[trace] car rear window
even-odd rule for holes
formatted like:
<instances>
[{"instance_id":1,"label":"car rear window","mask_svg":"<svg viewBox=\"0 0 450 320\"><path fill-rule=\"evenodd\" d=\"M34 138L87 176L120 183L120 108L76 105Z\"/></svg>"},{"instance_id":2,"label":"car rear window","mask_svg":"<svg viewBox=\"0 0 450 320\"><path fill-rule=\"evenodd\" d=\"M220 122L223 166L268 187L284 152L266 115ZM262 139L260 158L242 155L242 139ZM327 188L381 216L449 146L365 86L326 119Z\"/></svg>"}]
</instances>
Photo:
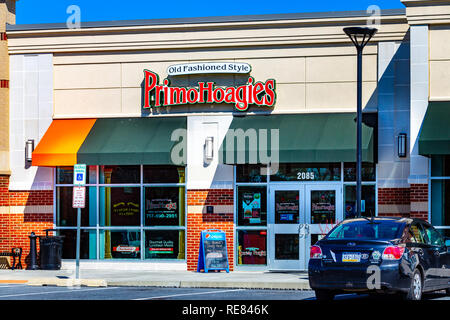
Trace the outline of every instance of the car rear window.
<instances>
[{"instance_id":1,"label":"car rear window","mask_svg":"<svg viewBox=\"0 0 450 320\"><path fill-rule=\"evenodd\" d=\"M327 237L329 239L344 239L348 238L369 239L394 239L398 237L399 232L403 229L404 225L405 224L393 221L376 221L375 223L371 223L368 221L357 221L351 222L344 223L338 226L333 230L330 233Z\"/></svg>"}]
</instances>

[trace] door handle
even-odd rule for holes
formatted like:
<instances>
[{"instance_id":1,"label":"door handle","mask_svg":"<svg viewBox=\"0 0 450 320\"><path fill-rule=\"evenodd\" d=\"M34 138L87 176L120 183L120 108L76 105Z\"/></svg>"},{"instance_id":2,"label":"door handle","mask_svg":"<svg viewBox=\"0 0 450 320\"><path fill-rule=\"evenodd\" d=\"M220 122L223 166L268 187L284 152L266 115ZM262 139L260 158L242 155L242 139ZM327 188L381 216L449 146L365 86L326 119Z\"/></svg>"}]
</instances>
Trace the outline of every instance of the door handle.
<instances>
[{"instance_id":1,"label":"door handle","mask_svg":"<svg viewBox=\"0 0 450 320\"><path fill-rule=\"evenodd\" d=\"M302 238L306 238L309 233L309 225L307 224L299 224L298 227L298 234L300 239ZM304 229L305 231L303 232L300 230Z\"/></svg>"},{"instance_id":2,"label":"door handle","mask_svg":"<svg viewBox=\"0 0 450 320\"><path fill-rule=\"evenodd\" d=\"M304 235L303 234L301 231L303 227L303 224L299 224L298 227L298 235L300 239L302 239Z\"/></svg>"}]
</instances>

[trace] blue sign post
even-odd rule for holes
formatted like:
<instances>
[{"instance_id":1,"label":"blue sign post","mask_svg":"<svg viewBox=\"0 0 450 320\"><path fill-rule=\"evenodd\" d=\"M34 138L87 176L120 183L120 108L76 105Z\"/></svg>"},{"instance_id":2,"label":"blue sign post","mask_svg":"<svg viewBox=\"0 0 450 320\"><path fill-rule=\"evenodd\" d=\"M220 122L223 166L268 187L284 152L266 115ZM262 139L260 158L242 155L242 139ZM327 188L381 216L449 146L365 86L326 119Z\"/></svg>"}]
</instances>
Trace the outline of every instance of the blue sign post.
<instances>
[{"instance_id":1,"label":"blue sign post","mask_svg":"<svg viewBox=\"0 0 450 320\"><path fill-rule=\"evenodd\" d=\"M228 255L227 250L226 235L223 231L215 229L211 229L209 230L205 230L201 232L199 251L197 272L204 270L205 273L211 270L225 270L228 274L229 270Z\"/></svg>"},{"instance_id":2,"label":"blue sign post","mask_svg":"<svg viewBox=\"0 0 450 320\"><path fill-rule=\"evenodd\" d=\"M74 188L73 193L75 197L76 194L80 194L80 200L74 197L73 202L73 207L77 209L77 224L76 257L76 279L79 280L80 258L80 243L81 235L80 237L81 217L81 208L84 208L85 198L85 189L84 185L86 184L86 164L74 164L73 178ZM78 188L78 192L74 191ZM77 204L81 201L81 205Z\"/></svg>"}]
</instances>

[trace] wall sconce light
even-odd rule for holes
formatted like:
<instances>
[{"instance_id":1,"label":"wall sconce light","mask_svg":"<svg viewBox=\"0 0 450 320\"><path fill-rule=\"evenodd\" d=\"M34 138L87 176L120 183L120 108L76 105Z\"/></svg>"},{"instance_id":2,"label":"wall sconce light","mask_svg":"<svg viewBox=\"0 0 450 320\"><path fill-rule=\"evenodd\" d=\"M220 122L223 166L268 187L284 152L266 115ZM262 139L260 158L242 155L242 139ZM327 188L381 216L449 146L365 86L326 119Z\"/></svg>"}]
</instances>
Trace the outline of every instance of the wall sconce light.
<instances>
[{"instance_id":1,"label":"wall sconce light","mask_svg":"<svg viewBox=\"0 0 450 320\"><path fill-rule=\"evenodd\" d=\"M407 134L405 133L400 133L398 136L398 157L406 157L407 151Z\"/></svg>"},{"instance_id":2,"label":"wall sconce light","mask_svg":"<svg viewBox=\"0 0 450 320\"><path fill-rule=\"evenodd\" d=\"M205 160L210 161L213 159L214 155L214 137L210 136L208 137L206 137L205 141L204 154Z\"/></svg>"},{"instance_id":3,"label":"wall sconce light","mask_svg":"<svg viewBox=\"0 0 450 320\"><path fill-rule=\"evenodd\" d=\"M34 150L34 139L29 139L26 141L25 148L25 162L31 163L32 161L32 153Z\"/></svg>"}]
</instances>

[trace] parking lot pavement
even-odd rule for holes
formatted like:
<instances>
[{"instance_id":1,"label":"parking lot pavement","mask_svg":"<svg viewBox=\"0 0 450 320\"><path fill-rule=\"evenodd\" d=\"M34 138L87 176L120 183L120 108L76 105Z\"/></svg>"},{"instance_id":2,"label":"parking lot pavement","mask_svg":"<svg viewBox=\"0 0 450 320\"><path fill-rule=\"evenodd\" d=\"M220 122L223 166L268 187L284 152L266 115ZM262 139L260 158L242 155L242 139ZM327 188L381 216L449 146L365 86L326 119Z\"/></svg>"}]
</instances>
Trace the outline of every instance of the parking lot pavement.
<instances>
[{"instance_id":1,"label":"parking lot pavement","mask_svg":"<svg viewBox=\"0 0 450 320\"><path fill-rule=\"evenodd\" d=\"M78 287L35 286L12 284L10 285L0 285L0 300L273 300L299 300L312 297L314 293L310 291L284 290L269 290L206 288L170 288L148 287L112 287L100 288Z\"/></svg>"},{"instance_id":2,"label":"parking lot pavement","mask_svg":"<svg viewBox=\"0 0 450 320\"><path fill-rule=\"evenodd\" d=\"M101 287L95 288L83 287L30 286L23 284L14 284L6 285L4 284L0 286L0 300L142 300L190 300L194 301L217 300L254 301L258 300L263 301L298 300L315 300L314 292L310 290L270 290L248 289L201 288L171 288L149 287ZM366 300L375 299L366 295L344 294L336 296L336 300ZM450 300L450 298L443 293L424 294L424 300ZM391 299L389 296L374 298L377 299Z\"/></svg>"}]
</instances>

